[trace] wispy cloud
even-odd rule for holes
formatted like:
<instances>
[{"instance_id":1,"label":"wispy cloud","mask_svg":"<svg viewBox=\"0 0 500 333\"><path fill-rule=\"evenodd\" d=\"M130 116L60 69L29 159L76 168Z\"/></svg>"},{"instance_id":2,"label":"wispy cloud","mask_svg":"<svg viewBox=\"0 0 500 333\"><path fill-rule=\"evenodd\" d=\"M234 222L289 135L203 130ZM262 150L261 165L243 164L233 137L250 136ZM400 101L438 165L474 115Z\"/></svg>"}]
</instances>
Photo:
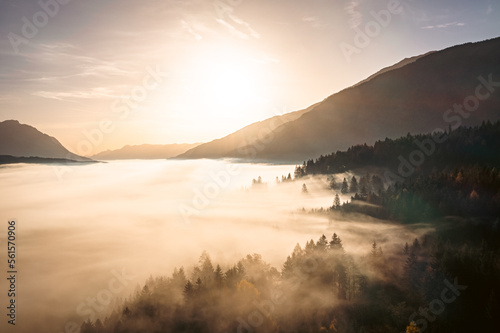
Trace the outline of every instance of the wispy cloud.
<instances>
[{"instance_id":1,"label":"wispy cloud","mask_svg":"<svg viewBox=\"0 0 500 333\"><path fill-rule=\"evenodd\" d=\"M195 30L192 26L192 25L187 22L184 20L181 21L181 22L183 30L185 30L190 34L197 40L199 40L203 39L203 36L196 31Z\"/></svg>"},{"instance_id":2,"label":"wispy cloud","mask_svg":"<svg viewBox=\"0 0 500 333\"><path fill-rule=\"evenodd\" d=\"M491 4L490 4L487 9L486 14L488 15L492 13L493 12L493 8Z\"/></svg>"},{"instance_id":3,"label":"wispy cloud","mask_svg":"<svg viewBox=\"0 0 500 333\"><path fill-rule=\"evenodd\" d=\"M241 30L236 28L236 27L225 20L221 19L216 19L216 21L228 29L231 34L236 37L243 39L250 39L250 37L252 37L258 39L260 38L260 34L253 30L251 26L245 21L244 21L233 15L229 15L232 21L233 21L241 27L243 27L246 32L241 31Z\"/></svg>"},{"instance_id":4,"label":"wispy cloud","mask_svg":"<svg viewBox=\"0 0 500 333\"><path fill-rule=\"evenodd\" d=\"M302 18L302 21L310 24L313 28L318 29L319 29L327 25L327 24L322 21L319 17L315 16L308 16Z\"/></svg>"},{"instance_id":5,"label":"wispy cloud","mask_svg":"<svg viewBox=\"0 0 500 333\"><path fill-rule=\"evenodd\" d=\"M349 25L351 29L353 29L357 27L362 24L363 16L361 12L360 13L360 8L359 1L355 0L353 1L349 1L344 8L346 12L349 16Z\"/></svg>"},{"instance_id":6,"label":"wispy cloud","mask_svg":"<svg viewBox=\"0 0 500 333\"><path fill-rule=\"evenodd\" d=\"M37 91L32 93L32 95L40 97L49 99L53 99L63 101L73 101L76 99L92 99L101 98L116 97L116 93L111 88L107 87L97 87L89 90L83 91L61 91L57 92L53 91Z\"/></svg>"},{"instance_id":7,"label":"wispy cloud","mask_svg":"<svg viewBox=\"0 0 500 333\"><path fill-rule=\"evenodd\" d=\"M420 28L423 29L443 29L455 26L465 26L466 24L462 22L449 22L449 23L434 25L430 25L422 27Z\"/></svg>"}]
</instances>

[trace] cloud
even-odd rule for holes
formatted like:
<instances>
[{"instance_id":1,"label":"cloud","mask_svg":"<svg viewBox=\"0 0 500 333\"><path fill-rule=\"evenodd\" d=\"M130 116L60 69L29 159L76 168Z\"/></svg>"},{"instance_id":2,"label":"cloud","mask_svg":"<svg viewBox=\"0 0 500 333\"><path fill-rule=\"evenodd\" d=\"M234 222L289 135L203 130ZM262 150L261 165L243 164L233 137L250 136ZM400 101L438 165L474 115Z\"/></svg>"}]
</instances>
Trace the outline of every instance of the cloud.
<instances>
[{"instance_id":1,"label":"cloud","mask_svg":"<svg viewBox=\"0 0 500 333\"><path fill-rule=\"evenodd\" d=\"M243 30L247 30L244 32L241 30L236 28L235 26L223 19L216 19L216 21L228 29L233 36L243 39L250 39L250 37L252 37L258 39L260 38L260 34L253 30L251 26L246 22L233 15L229 15L229 18L235 23L244 28Z\"/></svg>"},{"instance_id":2,"label":"cloud","mask_svg":"<svg viewBox=\"0 0 500 333\"><path fill-rule=\"evenodd\" d=\"M182 20L181 23L183 28L197 40L199 40L203 39L203 36L197 32L196 33L195 28L193 28L191 24L190 24L184 20Z\"/></svg>"},{"instance_id":3,"label":"cloud","mask_svg":"<svg viewBox=\"0 0 500 333\"><path fill-rule=\"evenodd\" d=\"M448 23L435 25L430 25L422 27L420 28L423 29L444 29L449 27L458 26L465 26L466 24L462 22L452 22Z\"/></svg>"},{"instance_id":4,"label":"cloud","mask_svg":"<svg viewBox=\"0 0 500 333\"><path fill-rule=\"evenodd\" d=\"M301 21L306 22L310 24L313 28L318 29L319 29L327 25L326 23L322 22L322 21L319 17L315 16L309 16L307 17L303 17Z\"/></svg>"},{"instance_id":5,"label":"cloud","mask_svg":"<svg viewBox=\"0 0 500 333\"><path fill-rule=\"evenodd\" d=\"M493 12L493 8L491 4L490 4L487 9L486 14L488 15L492 13Z\"/></svg>"},{"instance_id":6,"label":"cloud","mask_svg":"<svg viewBox=\"0 0 500 333\"><path fill-rule=\"evenodd\" d=\"M361 12L360 13L360 8L359 1L353 0L355 1L349 1L345 7L344 8L346 12L349 16L349 25L351 29L353 29L357 27L362 24L363 16Z\"/></svg>"},{"instance_id":7,"label":"cloud","mask_svg":"<svg viewBox=\"0 0 500 333\"><path fill-rule=\"evenodd\" d=\"M93 99L98 98L117 97L113 90L108 87L97 87L89 90L83 91L61 91L57 92L51 91L37 91L32 93L32 95L44 98L50 99L54 99L62 101L64 100L69 101L76 99Z\"/></svg>"}]
</instances>

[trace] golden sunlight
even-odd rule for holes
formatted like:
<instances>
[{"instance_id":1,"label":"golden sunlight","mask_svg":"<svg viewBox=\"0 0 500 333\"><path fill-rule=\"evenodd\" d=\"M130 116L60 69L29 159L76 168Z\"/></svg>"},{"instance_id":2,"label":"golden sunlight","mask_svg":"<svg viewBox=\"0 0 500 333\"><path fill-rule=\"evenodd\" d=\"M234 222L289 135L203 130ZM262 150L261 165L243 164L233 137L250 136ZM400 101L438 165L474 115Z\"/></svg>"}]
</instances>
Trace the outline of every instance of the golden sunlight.
<instances>
[{"instance_id":1,"label":"golden sunlight","mask_svg":"<svg viewBox=\"0 0 500 333\"><path fill-rule=\"evenodd\" d=\"M254 78L248 68L241 66L228 64L224 64L212 69L207 76L205 84L210 88L205 90L210 94L212 102L216 105L223 107L232 107L240 105L248 104L255 95L257 86Z\"/></svg>"}]
</instances>

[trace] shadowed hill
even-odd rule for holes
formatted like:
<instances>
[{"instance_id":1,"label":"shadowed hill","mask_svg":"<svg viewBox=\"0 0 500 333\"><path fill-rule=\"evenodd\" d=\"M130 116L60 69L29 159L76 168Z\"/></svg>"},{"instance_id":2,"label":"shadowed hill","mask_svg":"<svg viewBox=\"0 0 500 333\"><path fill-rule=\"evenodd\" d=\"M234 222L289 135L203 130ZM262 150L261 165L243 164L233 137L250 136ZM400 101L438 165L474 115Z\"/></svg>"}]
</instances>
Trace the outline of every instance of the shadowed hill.
<instances>
[{"instance_id":1,"label":"shadowed hill","mask_svg":"<svg viewBox=\"0 0 500 333\"><path fill-rule=\"evenodd\" d=\"M330 96L324 100L274 129L269 139L255 149L255 141L249 140L249 136L245 130L269 121L253 124L224 138L200 146L180 156L186 158L200 158L229 157L298 162L334 151L344 149L361 141L371 143L386 137L399 137L409 132L416 133L427 133L438 128L445 129L451 125L454 129L460 125L472 126L477 125L486 120L495 121L500 119L500 90L500 73L500 37L486 41L459 45L418 57L404 60L391 68L385 69L358 84ZM462 105L467 100L475 112L445 113L456 105ZM478 85L480 95L487 97L479 101L475 96ZM235 148L228 152L229 147Z\"/></svg>"},{"instance_id":2,"label":"shadowed hill","mask_svg":"<svg viewBox=\"0 0 500 333\"><path fill-rule=\"evenodd\" d=\"M17 157L32 157L67 159L78 161L92 161L91 159L74 154L69 151L55 138L41 132L35 128L25 124L21 124L16 120L7 120L0 123L0 155L9 155Z\"/></svg>"},{"instance_id":3,"label":"shadowed hill","mask_svg":"<svg viewBox=\"0 0 500 333\"><path fill-rule=\"evenodd\" d=\"M210 142L202 144L178 156L178 158L194 159L199 158L213 158L234 157L238 148L249 145L259 145L259 142L266 141L266 137L269 133L274 131L278 127L286 123L297 119L306 113L310 111L320 103L317 103L305 109L273 117L247 126L223 138L214 140Z\"/></svg>"}]
</instances>

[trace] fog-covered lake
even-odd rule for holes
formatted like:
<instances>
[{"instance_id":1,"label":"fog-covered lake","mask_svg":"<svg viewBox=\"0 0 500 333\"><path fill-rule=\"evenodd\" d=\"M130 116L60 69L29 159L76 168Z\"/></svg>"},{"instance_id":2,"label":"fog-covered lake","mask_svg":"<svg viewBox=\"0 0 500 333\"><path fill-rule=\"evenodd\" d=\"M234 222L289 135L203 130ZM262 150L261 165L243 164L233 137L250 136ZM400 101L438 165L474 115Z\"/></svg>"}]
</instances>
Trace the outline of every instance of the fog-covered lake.
<instances>
[{"instance_id":1,"label":"fog-covered lake","mask_svg":"<svg viewBox=\"0 0 500 333\"><path fill-rule=\"evenodd\" d=\"M327 189L326 179L312 179L276 184L275 178L293 172L294 165L242 164L209 160L184 161L156 160L152 161L123 161L75 166L31 165L20 164L0 167L0 233L2 266L6 267L6 243L7 221L14 218L17 222L18 287L18 332L59 332L72 331L71 320L79 323L91 316L104 317L119 297L127 297L151 275L170 275L175 267L184 266L187 270L196 263L202 251L206 250L214 262L229 265L247 254L258 253L267 261L279 269L296 244L303 244L311 238L317 240L324 232L329 238L334 231L340 234L348 251L368 252L374 235L387 244L411 237L402 227L370 221L329 221L327 217L300 213L301 209L332 206L334 193ZM252 187L252 180L259 176L266 185ZM2 278L2 308L5 302L6 282ZM304 182L309 193L301 193ZM0 327L6 327L6 321L2 320Z\"/></svg>"}]
</instances>

